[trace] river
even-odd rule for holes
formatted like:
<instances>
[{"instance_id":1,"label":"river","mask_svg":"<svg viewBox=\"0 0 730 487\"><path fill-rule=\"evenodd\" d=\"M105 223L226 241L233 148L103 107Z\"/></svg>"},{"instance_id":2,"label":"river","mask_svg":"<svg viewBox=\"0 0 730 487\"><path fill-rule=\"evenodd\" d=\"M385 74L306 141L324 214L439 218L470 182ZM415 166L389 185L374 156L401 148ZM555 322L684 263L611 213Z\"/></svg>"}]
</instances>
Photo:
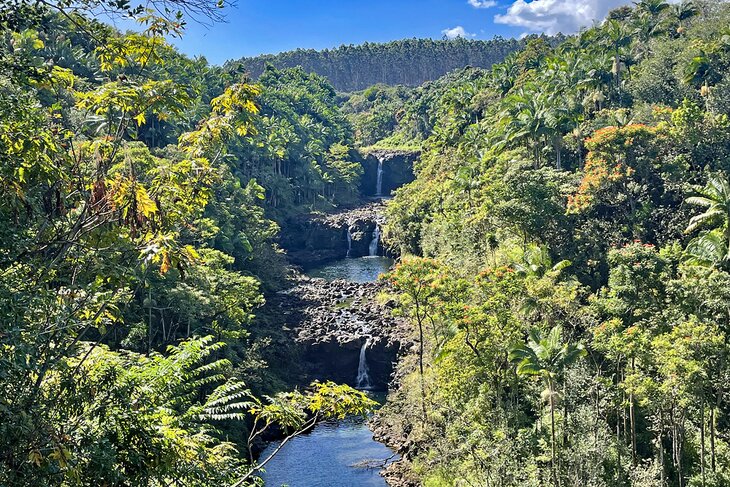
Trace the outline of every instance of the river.
<instances>
[{"instance_id":1,"label":"river","mask_svg":"<svg viewBox=\"0 0 730 487\"><path fill-rule=\"evenodd\" d=\"M292 487L386 486L385 480L378 474L386 463L394 460L392 450L374 440L364 418L349 418L341 421L331 421L319 424L310 433L301 435L288 442L267 465L261 476L267 487L287 486ZM381 273L386 272L393 263L392 259L381 257L361 257L344 259L310 270L307 275L331 280L342 279L353 282L362 283L375 281ZM265 459L279 444L271 443L261 455ZM375 399L381 402L386 398L384 393L369 393Z\"/></svg>"}]
</instances>

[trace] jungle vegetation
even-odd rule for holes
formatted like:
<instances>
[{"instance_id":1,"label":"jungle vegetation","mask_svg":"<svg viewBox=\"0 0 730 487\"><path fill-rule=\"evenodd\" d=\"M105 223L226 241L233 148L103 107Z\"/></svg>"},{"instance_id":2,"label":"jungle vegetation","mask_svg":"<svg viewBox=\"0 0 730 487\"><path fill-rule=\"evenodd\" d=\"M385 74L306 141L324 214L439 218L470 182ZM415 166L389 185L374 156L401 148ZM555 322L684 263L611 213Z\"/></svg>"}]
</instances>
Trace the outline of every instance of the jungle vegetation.
<instances>
[{"instance_id":1,"label":"jungle vegetation","mask_svg":"<svg viewBox=\"0 0 730 487\"><path fill-rule=\"evenodd\" d=\"M0 486L160 485L249 485L268 459L256 457L256 443L273 431L289 439L322 419L369 413L375 405L362 392L327 382L294 389L292 373L280 359L284 341L276 316L261 316L267 294L283 288L288 270L276 236L289 217L356 204L362 170L360 150L374 147L419 151L415 181L397 190L389 204L384 240L399 262L384 278L397 312L412 324L414 348L402 360L380 420L403 445L402 481L413 485L709 487L730 485L730 7L725 2L643 0L611 12L606 20L571 37L491 41L407 41L342 48L322 53L304 51L217 66L180 54L165 41L197 18L218 20L226 3L209 0L159 0L144 7L118 0L9 0L0 11ZM100 13L138 18L139 31L123 34L94 19Z\"/></svg>"},{"instance_id":2,"label":"jungle vegetation","mask_svg":"<svg viewBox=\"0 0 730 487\"><path fill-rule=\"evenodd\" d=\"M554 486L718 486L730 484L728 376L730 325L728 311L730 205L730 8L722 2L642 0L612 12L605 21L553 47L537 38L487 71L469 67L405 94L383 88L358 96L399 106L399 117L379 122L377 105L365 106L353 120L372 146L414 145L422 151L414 182L398 190L388 209L386 239L403 257L385 279L391 283L402 314L413 322L414 336L422 346L401 364L401 383L390 399L382 420L405 439L409 480L415 485ZM363 106L361 99L350 98L352 106Z\"/></svg>"},{"instance_id":3,"label":"jungle vegetation","mask_svg":"<svg viewBox=\"0 0 730 487\"><path fill-rule=\"evenodd\" d=\"M257 84L176 52L164 38L183 35L188 17L218 18L224 2L188 1L155 2L150 10L123 1L47 2L18 0L4 3L0 11L0 340L0 486L160 485L252 485L268 459L256 459L256 442L269 433L290 439L323 419L368 413L375 404L361 392L325 381L286 392L293 379L277 373L263 358L272 347L272 328L253 318L265 301L264 292L280 288L286 271L284 257L275 240L282 215L329 207L353 198L361 167L353 159L351 127L336 105L335 91L323 78L297 70L267 70ZM136 17L139 31L123 34L93 19L99 14Z\"/></svg>"}]
</instances>

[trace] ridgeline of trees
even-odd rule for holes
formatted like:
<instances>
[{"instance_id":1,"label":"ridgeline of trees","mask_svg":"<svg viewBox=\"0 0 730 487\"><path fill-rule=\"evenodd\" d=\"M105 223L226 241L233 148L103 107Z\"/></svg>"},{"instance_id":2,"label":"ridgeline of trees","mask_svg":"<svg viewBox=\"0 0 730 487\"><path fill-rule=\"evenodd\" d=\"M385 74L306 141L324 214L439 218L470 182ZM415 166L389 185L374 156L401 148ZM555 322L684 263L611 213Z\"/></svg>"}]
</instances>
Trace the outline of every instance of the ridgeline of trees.
<instances>
[{"instance_id":1,"label":"ridgeline of trees","mask_svg":"<svg viewBox=\"0 0 730 487\"><path fill-rule=\"evenodd\" d=\"M376 84L415 86L438 78L454 70L468 66L490 68L493 64L501 62L507 55L525 46L526 40L505 39L498 37L488 41L458 38L453 40L409 39L383 43L366 43L357 46L345 45L338 48L319 51L311 49L299 49L274 55L264 55L251 58L245 58L227 63L226 68L249 73L254 79L261 75L268 63L278 68L301 67L307 72L314 72L327 78L336 90L344 92L362 90ZM559 42L560 37L555 37L550 42Z\"/></svg>"}]
</instances>

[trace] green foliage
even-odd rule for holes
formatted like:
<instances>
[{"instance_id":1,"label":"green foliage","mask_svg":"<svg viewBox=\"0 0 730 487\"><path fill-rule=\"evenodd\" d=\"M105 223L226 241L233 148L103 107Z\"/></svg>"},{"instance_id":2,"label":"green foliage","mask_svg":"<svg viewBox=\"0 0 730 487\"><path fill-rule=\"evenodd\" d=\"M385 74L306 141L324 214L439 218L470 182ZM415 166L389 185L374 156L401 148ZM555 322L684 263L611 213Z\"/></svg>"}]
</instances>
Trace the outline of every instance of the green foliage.
<instances>
[{"instance_id":1,"label":"green foliage","mask_svg":"<svg viewBox=\"0 0 730 487\"><path fill-rule=\"evenodd\" d=\"M286 264L274 242L279 226L266 216L277 207L268 172L248 163L258 153L268 162L287 156L299 166L287 187L294 195L300 178L307 193L315 187L329 204L355 198L361 168L351 148L350 128L336 106L334 91L323 81L297 71L270 74L260 86L237 80L199 59L191 60L176 52L164 39L181 35L185 17L170 8L216 17L209 2L156 2L163 16L127 2L18 2L0 9L0 239L0 485L211 485L252 484L253 458L240 453L262 402L250 390L279 387L262 383L262 351L272 330L254 321L265 291L280 287ZM358 391L328 383L316 385L288 407L299 423L272 416L269 425L301 432L311 414L321 418L368 413L374 404ZM107 11L108 15L132 15L142 24L142 32L123 35L83 16ZM291 128L299 141L275 139ZM281 116L282 130L269 129Z\"/></svg>"},{"instance_id":2,"label":"green foliage","mask_svg":"<svg viewBox=\"0 0 730 487\"><path fill-rule=\"evenodd\" d=\"M253 178L266 190L266 204L273 209L272 215L280 222L293 214L315 208L324 209L356 200L357 195L354 189L358 187L362 168L352 148L352 129L338 107L335 92L325 79L313 74L307 74L300 68L280 71L269 67L259 80L262 92L257 101L261 107L261 113L255 125L256 135L238 139L231 149L240 162L233 169L242 179Z\"/></svg>"},{"instance_id":3,"label":"green foliage","mask_svg":"<svg viewBox=\"0 0 730 487\"><path fill-rule=\"evenodd\" d=\"M728 6L711 1L670 5L659 0L648 0L611 12L610 19L554 47L536 40L489 71L470 76L468 69L434 83L421 111L422 129L415 136L422 150L415 181L398 190L389 206L385 237L390 246L409 255L391 275L393 289L399 293L397 310L425 331L416 338L424 352L414 353L400 366L401 385L381 414L411 445L407 463L413 476L424 485L516 485L675 486L720 484L730 468L726 458L727 370L727 226L727 150L730 132L724 107ZM406 102L382 101L407 110L425 88L414 90ZM387 143L406 133L409 120L404 114Z\"/></svg>"},{"instance_id":4,"label":"green foliage","mask_svg":"<svg viewBox=\"0 0 730 487\"><path fill-rule=\"evenodd\" d=\"M90 345L79 348L78 355L66 357L62 366L47 376L40 394L48 409L43 416L22 415L11 422L3 422L4 449L6 461L16 459L15 468L3 469L2 482L8 485L84 485L100 482L111 484L139 484L153 479L162 484L176 479L190 485L206 485L210 482L230 482L240 474L243 464L237 458L235 445L219 439L214 428L200 419L199 390L222 383L224 371L231 366L226 360L210 360L220 346L208 337L185 342L169 348L166 355L154 354L149 357L110 351L107 347ZM225 392L219 387L210 397L220 397ZM27 442L29 432L35 432L32 443ZM43 434L43 428L49 428L50 435Z\"/></svg>"}]
</instances>

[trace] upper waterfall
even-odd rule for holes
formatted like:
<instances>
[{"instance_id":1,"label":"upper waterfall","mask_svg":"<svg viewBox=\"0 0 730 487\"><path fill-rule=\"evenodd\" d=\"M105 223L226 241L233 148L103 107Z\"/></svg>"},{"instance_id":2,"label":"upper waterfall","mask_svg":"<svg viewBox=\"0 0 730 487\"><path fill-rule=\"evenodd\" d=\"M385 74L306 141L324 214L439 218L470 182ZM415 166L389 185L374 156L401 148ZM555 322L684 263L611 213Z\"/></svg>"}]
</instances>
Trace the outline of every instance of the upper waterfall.
<instances>
[{"instance_id":1,"label":"upper waterfall","mask_svg":"<svg viewBox=\"0 0 730 487\"><path fill-rule=\"evenodd\" d=\"M382 191L383 169L383 158L378 158L377 176L376 181L376 189L375 196L382 196Z\"/></svg>"}]
</instances>

